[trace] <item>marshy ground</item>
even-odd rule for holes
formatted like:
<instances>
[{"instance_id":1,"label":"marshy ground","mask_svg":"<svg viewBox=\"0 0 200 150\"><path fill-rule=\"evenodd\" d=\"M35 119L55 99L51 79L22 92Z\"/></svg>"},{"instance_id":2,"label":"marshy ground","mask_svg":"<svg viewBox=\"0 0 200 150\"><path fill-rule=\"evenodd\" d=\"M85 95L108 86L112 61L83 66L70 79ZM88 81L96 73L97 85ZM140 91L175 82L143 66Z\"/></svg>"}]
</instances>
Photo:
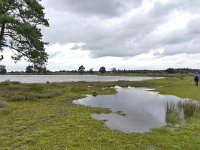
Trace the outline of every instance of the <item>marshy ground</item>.
<instances>
[{"instance_id":1,"label":"marshy ground","mask_svg":"<svg viewBox=\"0 0 200 150\"><path fill-rule=\"evenodd\" d=\"M109 113L111 110L99 108L94 108L73 104L71 100L82 98L86 94L100 95L101 94L115 94L116 90L111 87L117 86L126 87L128 86L153 88L162 94L169 94L178 96L184 98L189 98L197 100L200 100L200 87L194 86L193 80L193 76L189 77L178 77L155 80L143 81L137 81L99 82L81 82L59 83L31 84L23 84L16 82L6 82L0 83L0 149L52 149L56 150L67 149L82 149L80 150L89 149L144 149L199 149L200 145L200 119L199 115L193 115L187 118L187 123L182 126L170 126L162 127L158 129L154 129L150 132L142 134L138 133L124 133L116 130L112 130L105 126L103 121L98 121L91 118L91 113ZM185 107L185 106L180 104L180 106Z\"/></svg>"}]
</instances>

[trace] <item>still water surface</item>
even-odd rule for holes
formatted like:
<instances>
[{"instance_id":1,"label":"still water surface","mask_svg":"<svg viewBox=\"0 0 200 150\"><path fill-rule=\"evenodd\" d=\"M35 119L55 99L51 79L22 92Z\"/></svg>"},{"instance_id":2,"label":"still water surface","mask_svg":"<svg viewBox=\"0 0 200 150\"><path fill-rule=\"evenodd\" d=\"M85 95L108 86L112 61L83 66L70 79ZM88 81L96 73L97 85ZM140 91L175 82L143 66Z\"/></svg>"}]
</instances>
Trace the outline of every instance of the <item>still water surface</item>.
<instances>
[{"instance_id":1,"label":"still water surface","mask_svg":"<svg viewBox=\"0 0 200 150\"><path fill-rule=\"evenodd\" d=\"M170 101L176 104L181 101L185 101L182 99L174 96L168 95L162 95L156 92L149 91L148 89L142 88L121 88L117 88L118 93L115 95L100 95L96 97L89 95L85 98L78 100L74 101L74 103L89 106L106 108L110 108L113 112L110 114L92 114L92 117L98 120L104 120L106 125L110 128L120 130L124 132L141 132L141 133L149 131L153 128L158 128L167 125L166 116L167 116L166 111L167 105Z\"/></svg>"},{"instance_id":2,"label":"still water surface","mask_svg":"<svg viewBox=\"0 0 200 150\"><path fill-rule=\"evenodd\" d=\"M81 81L89 81L87 82L94 81L102 81L100 82L107 81L116 81L120 80L133 81L137 81L153 79L159 79L159 77L149 77L131 76L107 76L89 75L0 75L0 82L8 80L13 81L18 81L22 83L44 83L48 81L49 82L65 82L76 81L74 82Z\"/></svg>"}]
</instances>

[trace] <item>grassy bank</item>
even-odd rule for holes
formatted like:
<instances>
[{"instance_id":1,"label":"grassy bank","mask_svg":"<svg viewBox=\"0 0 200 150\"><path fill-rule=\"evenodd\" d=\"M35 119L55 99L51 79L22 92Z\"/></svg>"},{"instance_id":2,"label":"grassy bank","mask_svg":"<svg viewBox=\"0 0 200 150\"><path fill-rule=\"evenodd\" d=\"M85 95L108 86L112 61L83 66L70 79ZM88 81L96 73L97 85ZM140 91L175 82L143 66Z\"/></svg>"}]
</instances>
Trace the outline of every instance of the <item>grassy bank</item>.
<instances>
[{"instance_id":1,"label":"grassy bank","mask_svg":"<svg viewBox=\"0 0 200 150\"><path fill-rule=\"evenodd\" d=\"M114 94L117 92L112 87L116 85L124 87L130 86L139 87L145 87L154 88L162 94L170 94L200 100L200 87L194 86L192 77L176 77L157 80L134 82L127 82L123 81L102 83L98 82L88 83L84 82L72 83L58 83L36 84L25 84L5 82L0 84L0 149L30 149L57 150L67 149L72 150L83 149L114 149L152 149L199 149L200 145L200 118L197 117L188 119L188 124L178 127L163 127L144 134L134 133L127 134L119 131L112 130L105 126L103 122L95 120L90 117L91 113L96 113L109 112L110 110L106 109L94 108L76 105L72 104L73 99L83 98L85 94L91 94L95 95L102 94Z\"/></svg>"}]
</instances>

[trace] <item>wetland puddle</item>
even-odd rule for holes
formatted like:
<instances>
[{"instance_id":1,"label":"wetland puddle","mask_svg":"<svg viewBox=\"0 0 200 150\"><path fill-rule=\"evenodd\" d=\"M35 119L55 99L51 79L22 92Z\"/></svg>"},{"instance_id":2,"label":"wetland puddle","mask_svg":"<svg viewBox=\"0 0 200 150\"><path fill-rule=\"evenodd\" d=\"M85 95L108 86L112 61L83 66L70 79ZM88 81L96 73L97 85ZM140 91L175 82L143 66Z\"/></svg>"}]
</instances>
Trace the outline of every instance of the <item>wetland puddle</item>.
<instances>
[{"instance_id":1,"label":"wetland puddle","mask_svg":"<svg viewBox=\"0 0 200 150\"><path fill-rule=\"evenodd\" d=\"M85 98L73 101L76 104L78 104L95 107L110 108L113 112L109 114L91 114L92 117L98 120L104 120L106 125L112 129L119 130L125 132L141 132L139 133L147 132L154 128L158 128L167 125L179 125L185 123L185 117L190 117L197 114L196 111L199 113L200 112L199 105L196 101L191 101L179 98L175 96L169 95L162 95L156 92L149 91L149 89L143 88L121 88L117 87L118 94L114 95L100 95L96 97L89 95Z\"/></svg>"}]
</instances>

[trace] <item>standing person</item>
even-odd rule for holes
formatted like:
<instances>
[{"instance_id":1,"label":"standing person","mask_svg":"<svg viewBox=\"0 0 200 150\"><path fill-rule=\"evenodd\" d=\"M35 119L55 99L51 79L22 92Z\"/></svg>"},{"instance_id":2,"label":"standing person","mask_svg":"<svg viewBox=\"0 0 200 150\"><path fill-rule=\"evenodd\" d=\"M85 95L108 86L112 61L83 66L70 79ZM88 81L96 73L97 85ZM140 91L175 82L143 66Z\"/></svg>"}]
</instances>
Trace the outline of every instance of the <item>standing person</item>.
<instances>
[{"instance_id":1,"label":"standing person","mask_svg":"<svg viewBox=\"0 0 200 150\"><path fill-rule=\"evenodd\" d=\"M199 76L198 72L197 74L196 72L194 75L194 81L196 86L198 86Z\"/></svg>"}]
</instances>

